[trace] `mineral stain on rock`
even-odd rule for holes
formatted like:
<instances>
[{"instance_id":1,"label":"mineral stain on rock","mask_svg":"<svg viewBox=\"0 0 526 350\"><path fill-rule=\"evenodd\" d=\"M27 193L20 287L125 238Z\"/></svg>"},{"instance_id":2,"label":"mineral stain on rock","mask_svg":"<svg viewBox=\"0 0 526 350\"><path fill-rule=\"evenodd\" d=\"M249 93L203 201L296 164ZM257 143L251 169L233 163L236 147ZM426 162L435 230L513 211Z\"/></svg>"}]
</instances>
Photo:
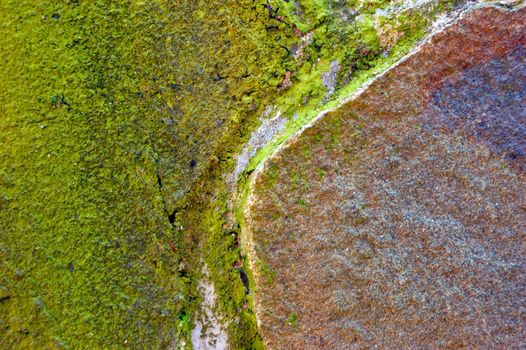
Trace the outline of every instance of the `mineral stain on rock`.
<instances>
[{"instance_id":1,"label":"mineral stain on rock","mask_svg":"<svg viewBox=\"0 0 526 350\"><path fill-rule=\"evenodd\" d=\"M274 349L356 349L371 348L394 349L441 348L519 349L525 347L526 277L526 184L525 180L526 110L526 10L506 11L492 7L481 7L465 14L454 24L433 36L409 57L373 83L359 96L321 118L293 139L267 162L254 181L246 219L252 243L256 311L266 347ZM294 327L288 320L291 314L298 315Z\"/></svg>"},{"instance_id":2,"label":"mineral stain on rock","mask_svg":"<svg viewBox=\"0 0 526 350\"><path fill-rule=\"evenodd\" d=\"M436 130L447 128L448 132L462 132L467 136L486 144L488 148L514 163L524 172L526 163L526 106L524 102L526 98L526 49L522 46L518 46L515 50L502 57L498 57L465 70L442 83L439 89L432 94L432 102L431 106L437 110L437 118L427 121L426 125Z\"/></svg>"}]
</instances>

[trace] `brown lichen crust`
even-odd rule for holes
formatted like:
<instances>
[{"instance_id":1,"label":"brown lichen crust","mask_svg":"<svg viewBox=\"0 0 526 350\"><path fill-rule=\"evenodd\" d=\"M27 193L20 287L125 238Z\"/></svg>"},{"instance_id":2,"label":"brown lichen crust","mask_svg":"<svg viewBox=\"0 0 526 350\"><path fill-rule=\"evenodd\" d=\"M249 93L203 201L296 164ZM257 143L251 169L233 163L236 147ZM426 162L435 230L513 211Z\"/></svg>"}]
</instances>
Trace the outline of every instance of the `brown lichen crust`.
<instances>
[{"instance_id":1,"label":"brown lichen crust","mask_svg":"<svg viewBox=\"0 0 526 350\"><path fill-rule=\"evenodd\" d=\"M415 53L376 81L357 98L321 118L270 159L255 180L247 218L253 245L255 267L256 303L262 336L270 349L428 349L449 348L516 349L526 347L526 180L526 9L509 12L492 7L481 7L466 14L457 22L434 36Z\"/></svg>"}]
</instances>

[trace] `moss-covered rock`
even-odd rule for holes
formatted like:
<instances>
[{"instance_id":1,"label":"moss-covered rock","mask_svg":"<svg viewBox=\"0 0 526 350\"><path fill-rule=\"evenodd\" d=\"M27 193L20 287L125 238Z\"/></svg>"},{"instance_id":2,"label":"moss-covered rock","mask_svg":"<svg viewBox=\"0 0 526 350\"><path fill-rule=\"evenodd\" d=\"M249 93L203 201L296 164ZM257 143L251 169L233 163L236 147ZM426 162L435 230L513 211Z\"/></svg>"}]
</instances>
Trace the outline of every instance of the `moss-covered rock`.
<instances>
[{"instance_id":1,"label":"moss-covered rock","mask_svg":"<svg viewBox=\"0 0 526 350\"><path fill-rule=\"evenodd\" d=\"M0 140L0 348L153 348L190 347L190 331L201 301L198 286L204 262L217 294L217 312L223 314L231 348L257 348L262 346L251 305L251 294L245 285L250 276L239 246L239 226L232 213L239 202L224 180L236 167L236 158L267 107L273 104L288 121L282 132L254 156L244 173L249 174L276 146L317 114L391 64L418 41L437 14L451 9L454 4L448 1L429 2L418 8L404 7L395 2L229 0L225 1L34 0L25 2L6 0L0 3L0 111ZM247 187L244 174L239 181L241 192Z\"/></svg>"}]
</instances>

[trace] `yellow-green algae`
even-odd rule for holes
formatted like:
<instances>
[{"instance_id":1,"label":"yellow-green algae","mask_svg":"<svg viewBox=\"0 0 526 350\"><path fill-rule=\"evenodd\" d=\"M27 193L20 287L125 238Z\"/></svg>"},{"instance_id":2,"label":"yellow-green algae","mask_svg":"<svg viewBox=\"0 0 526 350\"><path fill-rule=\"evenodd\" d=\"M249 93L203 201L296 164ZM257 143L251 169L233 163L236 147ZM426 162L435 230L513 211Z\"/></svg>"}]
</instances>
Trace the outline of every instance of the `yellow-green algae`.
<instances>
[{"instance_id":1,"label":"yellow-green algae","mask_svg":"<svg viewBox=\"0 0 526 350\"><path fill-rule=\"evenodd\" d=\"M1 129L1 285L6 294L0 303L0 348L164 348L187 343L192 313L198 304L195 289L198 272L193 243L186 245L186 231L177 231L176 209L199 205L184 199L192 183L205 173L211 155L229 151L223 147L232 134L243 133L247 111L258 108L251 101L265 94L265 78L272 69L272 44L265 46L265 31L250 30L246 24L259 21L249 2L222 3L174 1L5 1L0 3L1 83L0 103L2 110ZM266 72L254 63L263 53L270 54ZM240 317L248 334L256 334L254 322ZM242 339L248 345L252 339Z\"/></svg>"},{"instance_id":2,"label":"yellow-green algae","mask_svg":"<svg viewBox=\"0 0 526 350\"><path fill-rule=\"evenodd\" d=\"M177 295L184 295L185 286L176 276L176 267L180 257L165 246L167 241L174 238L156 182L156 131L159 117L149 107L156 96L147 96L140 90L144 73L139 71L137 61L148 52L138 52L141 38L136 38L132 29L139 25L148 26L149 10L145 8L145 23L138 23L137 10L126 2L25 1L6 1L0 3L1 83L0 103L2 112L0 124L2 147L0 152L1 240L1 283L9 291L9 298L0 303L0 348L89 348L139 346L161 346L179 338L179 330L172 326L178 322L181 305Z\"/></svg>"},{"instance_id":3,"label":"yellow-green algae","mask_svg":"<svg viewBox=\"0 0 526 350\"><path fill-rule=\"evenodd\" d=\"M431 17L453 5L449 2L434 3L424 10L408 10L392 16L374 17L377 9L390 5L385 1L202 1L164 0L145 1L101 0L22 1L4 0L0 4L0 103L2 114L0 124L0 342L1 348L152 348L189 347L189 331L201 298L196 289L202 262L206 263L219 297L219 309L227 323L230 345L235 349L263 347L240 274L239 225L232 221L226 201L230 195L223 179L234 167L235 156L256 126L258 117L267 104L276 104L289 118L296 114L283 135L261 151L249 167L248 172L287 137L318 113L399 57L421 37ZM335 59L340 63L336 93L328 98L320 77ZM371 18L402 34L388 47L382 43ZM293 72L291 88L280 88L286 72ZM312 35L299 58L292 55L308 35ZM361 14L360 21L347 17L350 9ZM239 187L246 190L244 178Z\"/></svg>"}]
</instances>

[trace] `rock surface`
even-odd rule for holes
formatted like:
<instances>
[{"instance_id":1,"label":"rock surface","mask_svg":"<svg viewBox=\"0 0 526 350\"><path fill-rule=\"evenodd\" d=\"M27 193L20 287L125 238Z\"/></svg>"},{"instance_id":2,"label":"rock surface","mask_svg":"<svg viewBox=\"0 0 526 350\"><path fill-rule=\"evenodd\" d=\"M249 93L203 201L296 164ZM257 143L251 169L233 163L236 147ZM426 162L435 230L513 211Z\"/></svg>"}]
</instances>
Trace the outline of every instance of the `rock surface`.
<instances>
[{"instance_id":1,"label":"rock surface","mask_svg":"<svg viewBox=\"0 0 526 350\"><path fill-rule=\"evenodd\" d=\"M370 77L386 69L413 48L437 18L471 2L466 0L322 0L212 0L208 1L164 0L31 1L1 0L0 5L0 271L0 349L99 348L158 349L205 347L240 349L263 349L251 304L250 273L239 248L238 200L247 188L246 175L282 141ZM204 266L208 266L206 280L202 280Z\"/></svg>"},{"instance_id":2,"label":"rock surface","mask_svg":"<svg viewBox=\"0 0 526 350\"><path fill-rule=\"evenodd\" d=\"M262 335L267 346L272 349L361 349L368 348L419 349L452 348L517 349L526 347L526 180L526 9L510 12L492 7L481 7L466 14L454 24L435 35L412 55L373 83L359 96L319 119L269 160L255 179L247 215L256 291L255 304Z\"/></svg>"}]
</instances>

